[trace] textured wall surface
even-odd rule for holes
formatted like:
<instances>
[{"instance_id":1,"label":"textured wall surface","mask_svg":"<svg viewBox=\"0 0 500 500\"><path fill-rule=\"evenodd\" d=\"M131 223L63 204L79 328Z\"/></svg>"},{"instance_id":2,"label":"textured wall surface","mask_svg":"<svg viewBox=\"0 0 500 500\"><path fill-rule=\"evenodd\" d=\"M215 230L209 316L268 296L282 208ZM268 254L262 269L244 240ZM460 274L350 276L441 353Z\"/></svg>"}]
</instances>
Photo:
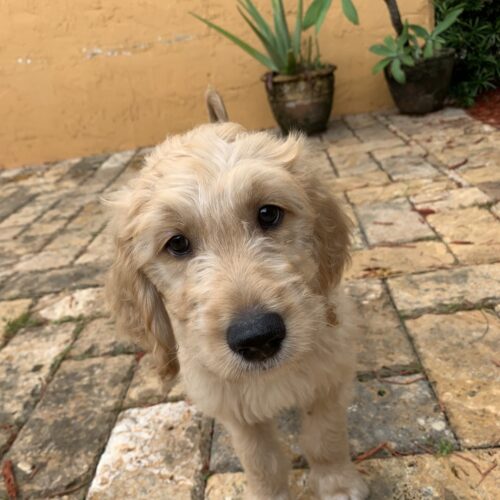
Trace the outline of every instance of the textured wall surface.
<instances>
[{"instance_id":1,"label":"textured wall surface","mask_svg":"<svg viewBox=\"0 0 500 500\"><path fill-rule=\"evenodd\" d=\"M194 11L253 41L254 37L238 17L235 0L1 0L0 6L0 166L7 167L152 144L162 140L166 133L182 131L206 119L202 94L209 82L222 92L232 118L249 127L263 127L273 125L263 86L259 79L264 69L239 49L191 17L187 12ZM360 26L353 26L340 15L340 2L335 0L320 36L323 60L338 65L334 113L339 114L374 110L392 105L382 76L373 77L369 69L377 59L368 52L368 46L392 32L383 0L356 0L361 22ZM400 0L401 12L412 21L428 25L433 18L429 0ZM270 6L270 0L256 0L259 6ZM296 1L285 0L285 5L296 6Z\"/></svg>"}]
</instances>

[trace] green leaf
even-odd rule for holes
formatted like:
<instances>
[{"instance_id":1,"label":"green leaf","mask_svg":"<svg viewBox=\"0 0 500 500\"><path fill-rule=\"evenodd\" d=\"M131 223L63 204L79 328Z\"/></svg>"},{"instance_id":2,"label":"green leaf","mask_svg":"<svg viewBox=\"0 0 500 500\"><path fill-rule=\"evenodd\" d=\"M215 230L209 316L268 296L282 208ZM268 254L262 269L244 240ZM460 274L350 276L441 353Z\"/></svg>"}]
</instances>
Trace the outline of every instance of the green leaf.
<instances>
[{"instance_id":1,"label":"green leaf","mask_svg":"<svg viewBox=\"0 0 500 500\"><path fill-rule=\"evenodd\" d=\"M275 45L275 40L273 36L269 40L259 29L245 14L242 10L238 7L240 14L243 18L260 40L269 55L278 68L280 68L285 65L285 61L280 58L280 55Z\"/></svg>"},{"instance_id":2,"label":"green leaf","mask_svg":"<svg viewBox=\"0 0 500 500\"><path fill-rule=\"evenodd\" d=\"M460 14L463 12L463 8L459 8L451 11L448 14L435 28L432 34L434 35L438 35L446 30L454 23L455 23Z\"/></svg>"},{"instance_id":3,"label":"green leaf","mask_svg":"<svg viewBox=\"0 0 500 500\"><path fill-rule=\"evenodd\" d=\"M383 69L391 63L392 59L390 58L386 58L384 59L383 59L373 66L372 71L373 74L376 74L383 70Z\"/></svg>"},{"instance_id":4,"label":"green leaf","mask_svg":"<svg viewBox=\"0 0 500 500\"><path fill-rule=\"evenodd\" d=\"M398 59L394 59L391 64L391 73L394 78L397 82L402 84L406 82L406 76L404 72L401 67L401 61Z\"/></svg>"},{"instance_id":5,"label":"green leaf","mask_svg":"<svg viewBox=\"0 0 500 500\"><path fill-rule=\"evenodd\" d=\"M319 18L322 8L323 8L324 0L313 0L309 7L306 11L303 21L303 29L304 31L315 25Z\"/></svg>"},{"instance_id":6,"label":"green leaf","mask_svg":"<svg viewBox=\"0 0 500 500\"><path fill-rule=\"evenodd\" d=\"M430 36L429 32L423 27L419 25L412 24L408 26L417 36L424 39L428 39Z\"/></svg>"},{"instance_id":7,"label":"green leaf","mask_svg":"<svg viewBox=\"0 0 500 500\"><path fill-rule=\"evenodd\" d=\"M381 44L375 44L377 45L372 45L369 49L371 52L377 55L382 56L389 56L394 55L394 51L393 51L386 46Z\"/></svg>"},{"instance_id":8,"label":"green leaf","mask_svg":"<svg viewBox=\"0 0 500 500\"><path fill-rule=\"evenodd\" d=\"M350 22L356 25L360 24L359 23L359 19L357 11L351 0L342 0L342 9L344 13L344 14Z\"/></svg>"},{"instance_id":9,"label":"green leaf","mask_svg":"<svg viewBox=\"0 0 500 500\"><path fill-rule=\"evenodd\" d=\"M284 12L283 7L282 0L272 0L272 6L277 45L277 47L283 60L287 60L288 56L288 52L291 47L291 43L288 30L284 16Z\"/></svg>"},{"instance_id":10,"label":"green leaf","mask_svg":"<svg viewBox=\"0 0 500 500\"><path fill-rule=\"evenodd\" d=\"M205 19L198 15L192 12L190 12L191 15L199 20L211 28L215 30L227 38L259 62L273 71L278 71L278 69L274 62L268 57L257 50L236 36L210 21Z\"/></svg>"},{"instance_id":11,"label":"green leaf","mask_svg":"<svg viewBox=\"0 0 500 500\"><path fill-rule=\"evenodd\" d=\"M321 27L325 19L329 9L331 5L332 0L325 0L323 3L323 7L320 12L319 16L316 22L315 27L316 33L319 33Z\"/></svg>"},{"instance_id":12,"label":"green leaf","mask_svg":"<svg viewBox=\"0 0 500 500\"><path fill-rule=\"evenodd\" d=\"M302 29L303 7L303 0L298 0L297 12L295 28L292 41L295 54L296 58L299 59L301 54L301 41Z\"/></svg>"},{"instance_id":13,"label":"green leaf","mask_svg":"<svg viewBox=\"0 0 500 500\"><path fill-rule=\"evenodd\" d=\"M384 38L384 42L386 46L390 49L395 52L397 50L397 46L396 42L393 37L389 36L388 36Z\"/></svg>"},{"instance_id":14,"label":"green leaf","mask_svg":"<svg viewBox=\"0 0 500 500\"><path fill-rule=\"evenodd\" d=\"M414 60L410 55L406 54L402 54L401 56L400 54L400 59L402 62L404 64L408 66L413 66L415 65L415 61Z\"/></svg>"},{"instance_id":15,"label":"green leaf","mask_svg":"<svg viewBox=\"0 0 500 500\"><path fill-rule=\"evenodd\" d=\"M431 40L429 40L425 45L423 51L423 58L426 59L431 58L434 54L434 48L433 44Z\"/></svg>"},{"instance_id":16,"label":"green leaf","mask_svg":"<svg viewBox=\"0 0 500 500\"><path fill-rule=\"evenodd\" d=\"M238 0L238 2L248 13L254 20L256 25L259 27L261 32L265 34L267 38L273 37L274 39L274 35L269 25L260 13L256 7L252 0Z\"/></svg>"}]
</instances>

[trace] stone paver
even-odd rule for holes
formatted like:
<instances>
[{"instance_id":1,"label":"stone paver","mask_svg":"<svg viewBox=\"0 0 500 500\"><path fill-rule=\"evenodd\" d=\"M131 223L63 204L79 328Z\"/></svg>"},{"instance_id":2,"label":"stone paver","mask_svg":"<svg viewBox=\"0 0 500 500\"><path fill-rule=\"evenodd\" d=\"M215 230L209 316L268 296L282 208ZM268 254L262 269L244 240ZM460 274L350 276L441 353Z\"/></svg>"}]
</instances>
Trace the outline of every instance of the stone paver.
<instances>
[{"instance_id":1,"label":"stone paver","mask_svg":"<svg viewBox=\"0 0 500 500\"><path fill-rule=\"evenodd\" d=\"M424 218L417 212L413 210L408 200L402 198L387 202L362 205L355 207L369 243L373 245L384 243L401 243L413 241L426 238L434 238L434 233L426 223Z\"/></svg>"},{"instance_id":2,"label":"stone paver","mask_svg":"<svg viewBox=\"0 0 500 500\"><path fill-rule=\"evenodd\" d=\"M363 462L357 465L358 470L362 473L370 488L370 500L419 500L423 499L436 500L448 499L495 500L500 489L500 469L494 465L500 461L500 453L495 450L452 454L445 457L437 457L429 455L386 459L376 459ZM246 485L244 473L214 474L208 479L205 499L210 500L244 500ZM298 500L312 500L317 499L308 486L306 471L294 471L290 476L289 482L291 491ZM481 475L490 469L486 477Z\"/></svg>"},{"instance_id":3,"label":"stone paver","mask_svg":"<svg viewBox=\"0 0 500 500\"><path fill-rule=\"evenodd\" d=\"M406 275L389 279L388 284L396 306L401 313L407 315L415 315L434 310L453 310L494 303L498 301L500 293L500 263L487 265L464 267L459 267L446 271L437 271L414 275Z\"/></svg>"},{"instance_id":4,"label":"stone paver","mask_svg":"<svg viewBox=\"0 0 500 500\"><path fill-rule=\"evenodd\" d=\"M120 414L99 464L87 498L91 500L98 499L137 498L163 499L170 498L189 499L202 493L204 466L209 451L204 444L211 427L210 423L197 412L194 407L183 401L142 408L130 409Z\"/></svg>"},{"instance_id":5,"label":"stone paver","mask_svg":"<svg viewBox=\"0 0 500 500\"><path fill-rule=\"evenodd\" d=\"M101 449L105 444L115 419L116 409L122 399L133 361L133 356L119 356L107 358L98 358L80 361L70 360L63 362L53 381L49 386L40 404L18 436L7 456L13 462L17 481L23 496L47 497L77 486L85 487L90 480Z\"/></svg>"},{"instance_id":6,"label":"stone paver","mask_svg":"<svg viewBox=\"0 0 500 500\"><path fill-rule=\"evenodd\" d=\"M67 291L55 294L44 295L36 304L34 311L36 315L46 320L57 321L72 317L75 318L82 316L95 316L102 315L106 312L103 288L98 287L92 288L85 288L73 291Z\"/></svg>"},{"instance_id":7,"label":"stone paver","mask_svg":"<svg viewBox=\"0 0 500 500\"><path fill-rule=\"evenodd\" d=\"M358 308L357 322L360 332L356 341L358 348L358 370L362 372L377 371L385 367L398 371L414 368L418 362L408 339L405 333L398 315L382 282L376 279L349 281L346 286L346 293L356 301Z\"/></svg>"},{"instance_id":8,"label":"stone paver","mask_svg":"<svg viewBox=\"0 0 500 500\"><path fill-rule=\"evenodd\" d=\"M414 242L382 246L353 252L351 265L346 274L348 278L383 277L404 273L414 273L433 269L450 267L456 261L444 243L433 241L420 241Z\"/></svg>"},{"instance_id":9,"label":"stone paver","mask_svg":"<svg viewBox=\"0 0 500 500\"><path fill-rule=\"evenodd\" d=\"M500 398L500 372L497 362L500 345L500 320L492 311L482 310L480 311L465 311L447 315L426 315L406 322L408 330L414 341L425 369L435 386L437 393L445 408L458 437L465 446L482 447L492 444L498 446L500 442L500 409L498 405Z\"/></svg>"},{"instance_id":10,"label":"stone paver","mask_svg":"<svg viewBox=\"0 0 500 500\"><path fill-rule=\"evenodd\" d=\"M442 441L455 447L455 439L437 403L427 382L421 379L421 375L402 376L367 381L356 384L356 393L353 403L349 409L349 429L351 449L354 456L359 455L383 443L387 443L398 453L422 452L422 448L437 449ZM215 425L210 464L210 471L224 472L241 470L241 465L232 448L230 437L220 424ZM298 436L300 429L300 417L292 411L283 413L277 420L277 428L288 449L293 465L303 467L305 462L298 444Z\"/></svg>"},{"instance_id":11,"label":"stone paver","mask_svg":"<svg viewBox=\"0 0 500 500\"><path fill-rule=\"evenodd\" d=\"M479 264L498 261L500 254L500 233L495 217L485 208L472 207L444 213L439 213L427 216L427 220L442 237L462 264Z\"/></svg>"},{"instance_id":12,"label":"stone paver","mask_svg":"<svg viewBox=\"0 0 500 500\"><path fill-rule=\"evenodd\" d=\"M54 364L58 359L71 344L75 326L72 322L59 325L48 325L19 332L15 336L0 352L0 423L5 424L19 424L24 422L28 417L49 378Z\"/></svg>"},{"instance_id":13,"label":"stone paver","mask_svg":"<svg viewBox=\"0 0 500 500\"><path fill-rule=\"evenodd\" d=\"M117 338L113 322L107 318L97 318L84 324L78 337L74 343L70 352L69 356L77 358L81 358L121 354L124 353L133 353L136 349L133 344L126 341L122 338Z\"/></svg>"},{"instance_id":14,"label":"stone paver","mask_svg":"<svg viewBox=\"0 0 500 500\"><path fill-rule=\"evenodd\" d=\"M32 302L31 299L18 299L20 300L4 301L0 301L0 346L2 346L7 340L10 334L8 326L10 322L12 328L12 322L18 319L27 313Z\"/></svg>"},{"instance_id":15,"label":"stone paver","mask_svg":"<svg viewBox=\"0 0 500 500\"><path fill-rule=\"evenodd\" d=\"M335 193L353 224L353 263L346 273L345 288L357 305L351 320L357 324L358 380L349 416L352 454L368 453L358 466L372 487L372 499L496 499L500 490L499 438L500 294L500 130L471 119L463 110L449 108L418 118L387 112L335 117L326 133L308 139L319 179ZM166 384L158 376L151 357L116 335L108 314L102 286L112 258L111 239L106 227L106 209L99 200L137 176L152 148L143 148L0 171L0 457L12 460L21 498L64 498L74 500L110 498L185 498L189 500L243 498L244 476L223 427L200 415L191 404L181 380ZM313 499L306 485L306 463L297 442L301 422L296 411L285 411L276 419L295 469L290 483L298 499ZM7 497L4 481L0 480L0 499ZM442 457L428 453L447 454L454 446L459 452ZM385 451L371 452L385 442Z\"/></svg>"}]
</instances>

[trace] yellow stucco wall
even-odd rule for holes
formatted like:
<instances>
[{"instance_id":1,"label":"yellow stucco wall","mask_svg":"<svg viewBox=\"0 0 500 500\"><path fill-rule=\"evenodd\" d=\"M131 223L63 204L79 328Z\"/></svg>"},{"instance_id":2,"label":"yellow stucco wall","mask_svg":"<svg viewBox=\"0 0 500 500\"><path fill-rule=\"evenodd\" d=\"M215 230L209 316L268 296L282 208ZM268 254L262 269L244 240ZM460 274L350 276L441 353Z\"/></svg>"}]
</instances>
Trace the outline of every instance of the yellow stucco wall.
<instances>
[{"instance_id":1,"label":"yellow stucco wall","mask_svg":"<svg viewBox=\"0 0 500 500\"><path fill-rule=\"evenodd\" d=\"M194 11L217 22L250 40L255 40L237 14L235 0L3 0L0 5L0 166L8 167L153 144L163 139L166 133L182 131L206 119L202 96L209 82L223 94L231 117L249 127L265 127L273 124L260 76L265 70L236 47L187 14ZM334 110L336 114L367 111L390 106L391 102L382 77L371 75L370 69L376 58L368 52L368 46L392 32L383 0L355 0L360 16L361 26L352 26L340 14L340 0L335 0L320 36L324 60L338 65ZM413 21L428 25L433 18L429 0L399 0L402 13ZM259 6L270 6L270 0L256 0ZM285 0L285 5L296 6L295 0Z\"/></svg>"}]
</instances>

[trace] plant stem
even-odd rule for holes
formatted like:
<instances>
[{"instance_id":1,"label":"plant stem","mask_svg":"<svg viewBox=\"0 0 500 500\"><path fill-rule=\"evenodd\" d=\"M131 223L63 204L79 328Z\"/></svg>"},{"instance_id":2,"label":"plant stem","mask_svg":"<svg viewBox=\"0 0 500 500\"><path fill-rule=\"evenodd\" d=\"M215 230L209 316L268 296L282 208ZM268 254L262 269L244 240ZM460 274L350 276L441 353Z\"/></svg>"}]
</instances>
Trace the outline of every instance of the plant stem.
<instances>
[{"instance_id":1,"label":"plant stem","mask_svg":"<svg viewBox=\"0 0 500 500\"><path fill-rule=\"evenodd\" d=\"M402 34L403 28L401 17L398 6L396 0L384 0L387 6L390 16L392 24L398 36Z\"/></svg>"}]
</instances>

